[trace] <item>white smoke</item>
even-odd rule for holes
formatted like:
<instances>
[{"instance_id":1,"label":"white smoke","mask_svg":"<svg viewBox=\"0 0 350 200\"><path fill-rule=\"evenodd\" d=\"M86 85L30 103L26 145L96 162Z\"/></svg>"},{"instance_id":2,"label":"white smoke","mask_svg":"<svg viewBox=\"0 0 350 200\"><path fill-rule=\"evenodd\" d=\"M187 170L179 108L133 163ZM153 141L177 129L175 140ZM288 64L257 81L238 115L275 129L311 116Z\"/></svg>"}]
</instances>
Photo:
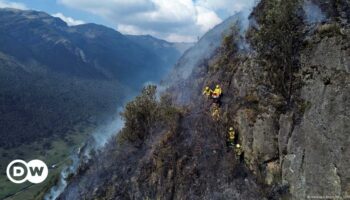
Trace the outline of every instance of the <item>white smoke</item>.
<instances>
[{"instance_id":1,"label":"white smoke","mask_svg":"<svg viewBox=\"0 0 350 200\"><path fill-rule=\"evenodd\" d=\"M306 20L305 18L306 23L310 24L321 23L325 21L326 19L326 17L322 11L319 7L319 6L315 4L309 0L305 0L303 5L303 9L306 15Z\"/></svg>"},{"instance_id":2,"label":"white smoke","mask_svg":"<svg viewBox=\"0 0 350 200\"><path fill-rule=\"evenodd\" d=\"M85 143L85 144L72 154L70 158L72 161L72 165L68 166L63 169L60 175L60 179L57 184L51 188L49 192L45 195L44 200L54 200L63 192L67 185L67 178L72 175L75 175L77 170L81 164L87 163L90 160L92 151L96 151L103 148L111 138L112 136L116 134L121 130L124 125L124 122L120 116L103 126L100 126ZM118 111L121 112L123 108L119 108Z\"/></svg>"},{"instance_id":3,"label":"white smoke","mask_svg":"<svg viewBox=\"0 0 350 200\"><path fill-rule=\"evenodd\" d=\"M159 101L162 95L163 93L164 95L164 93L168 87L169 86L167 86L163 84L158 83L150 81L145 83L144 83L143 87L145 87L149 85L153 85L156 86L157 90L156 91L156 99Z\"/></svg>"},{"instance_id":4,"label":"white smoke","mask_svg":"<svg viewBox=\"0 0 350 200\"><path fill-rule=\"evenodd\" d=\"M176 72L173 73L171 79L169 76L170 83L167 83L171 85L178 81L185 80L191 75L194 68L201 64L205 60L210 58L215 50L221 45L222 36L229 33L230 29L233 25L238 24L240 29L240 36L244 39L245 34L249 27L251 21L249 17L251 13L254 8L260 1L255 1L249 0L244 3L242 0L241 4L240 9L236 9L236 12L222 23L218 25L208 32L190 49L184 55L181 61L182 61L176 69ZM249 45L244 41L240 41L239 46L240 49L249 49Z\"/></svg>"},{"instance_id":5,"label":"white smoke","mask_svg":"<svg viewBox=\"0 0 350 200\"><path fill-rule=\"evenodd\" d=\"M105 146L107 142L111 139L112 136L119 132L124 125L124 121L120 118L122 117L118 117L118 118L107 125L102 127L95 132L92 136L93 136L95 142L94 149L95 150L99 149ZM122 112L122 108L118 108L118 113Z\"/></svg>"},{"instance_id":6,"label":"white smoke","mask_svg":"<svg viewBox=\"0 0 350 200\"><path fill-rule=\"evenodd\" d=\"M75 173L79 165L80 161L78 154L75 154L71 156L72 163L71 165L64 168L61 172L59 182L54 186L50 189L49 193L45 195L44 199L47 200L55 200L63 191L67 185L67 179L69 176L70 175Z\"/></svg>"}]
</instances>

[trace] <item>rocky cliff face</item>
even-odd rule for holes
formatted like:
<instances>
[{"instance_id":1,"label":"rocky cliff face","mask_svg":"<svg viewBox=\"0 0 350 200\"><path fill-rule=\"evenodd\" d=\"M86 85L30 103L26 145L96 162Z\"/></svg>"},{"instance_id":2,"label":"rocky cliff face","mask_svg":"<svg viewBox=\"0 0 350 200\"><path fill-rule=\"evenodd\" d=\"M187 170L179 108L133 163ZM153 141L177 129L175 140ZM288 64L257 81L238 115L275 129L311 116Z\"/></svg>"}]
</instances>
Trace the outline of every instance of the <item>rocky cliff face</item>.
<instances>
[{"instance_id":1,"label":"rocky cliff face","mask_svg":"<svg viewBox=\"0 0 350 200\"><path fill-rule=\"evenodd\" d=\"M134 113L137 122L148 121L148 125L142 124L142 134L134 137L125 137L131 129L130 119L126 119L126 126L119 135L119 141L124 138L122 143L111 142L95 161L82 167L60 198L65 199L254 199L300 199L328 197L342 199L348 198L350 194L350 172L349 127L350 121L349 102L350 32L347 15L343 12L349 8L349 2L328 1L320 3L316 1L310 2L325 14L325 19L311 23L306 20L307 14L302 8L305 1L289 1L285 4L270 0L263 0L255 9L251 17L259 25L252 26L243 38L237 26L224 39L221 46L211 58L194 69L188 79L169 89L170 95L180 99L181 105L176 102L166 104L176 109L171 120L164 124L161 120L149 121L149 116L155 115L140 110ZM224 92L219 119L213 119L211 115L210 102L200 94L204 86L220 84ZM235 128L244 151L244 158L240 161L231 149L226 146L227 129L231 126ZM161 107L153 113L161 113L165 110ZM325 4L333 5L332 9L325 8ZM155 100L155 104L163 104Z\"/></svg>"},{"instance_id":2,"label":"rocky cliff face","mask_svg":"<svg viewBox=\"0 0 350 200\"><path fill-rule=\"evenodd\" d=\"M226 91L235 91L234 98L241 98L245 102L254 103L256 107L241 107L231 114L238 129L245 153L246 162L249 168L269 185L276 183L288 185L291 195L291 199L304 199L308 196L349 196L349 174L348 161L350 157L348 146L349 142L349 125L349 80L349 53L347 35L320 36L318 32L310 37L306 37L303 41L306 46L300 52L300 69L295 75L301 85L294 93L294 98L299 98L303 101L290 106L282 97L270 92L268 88L258 83L263 79L256 78L266 73L250 60L240 66L231 80L232 84L226 87ZM287 105L282 112L279 108L280 103ZM324 24L316 28L321 29L329 24ZM234 105L238 102L233 101L229 106Z\"/></svg>"},{"instance_id":3,"label":"rocky cliff face","mask_svg":"<svg viewBox=\"0 0 350 200\"><path fill-rule=\"evenodd\" d=\"M305 110L298 123L292 123L290 119L295 113L290 111L280 116L280 128L279 132L280 150L280 160L282 176L282 180L290 184L290 190L294 197L298 199L303 198L308 195L339 196L344 197L350 195L349 162L350 154L348 146L349 144L349 100L350 96L349 89L350 82L349 69L350 65L349 58L350 54L349 47L349 29L345 27L340 27L340 32L328 36L322 35L321 30L330 25L325 24L317 27L316 33L309 38L306 38L304 42L307 43L307 47L301 51L301 65L300 74L303 85L300 90L300 95L306 105Z\"/></svg>"}]
</instances>

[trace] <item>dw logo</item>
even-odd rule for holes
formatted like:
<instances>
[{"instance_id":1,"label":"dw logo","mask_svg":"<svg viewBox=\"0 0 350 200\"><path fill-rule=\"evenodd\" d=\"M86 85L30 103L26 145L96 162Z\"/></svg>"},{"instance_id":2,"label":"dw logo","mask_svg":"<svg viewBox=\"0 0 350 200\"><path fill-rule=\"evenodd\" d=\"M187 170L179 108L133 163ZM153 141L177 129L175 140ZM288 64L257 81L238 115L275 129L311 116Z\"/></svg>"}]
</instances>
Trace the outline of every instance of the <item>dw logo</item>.
<instances>
[{"instance_id":1,"label":"dw logo","mask_svg":"<svg viewBox=\"0 0 350 200\"><path fill-rule=\"evenodd\" d=\"M36 184L43 182L47 177L48 175L48 168L46 164L43 161L39 160L33 160L27 163L25 161L21 160L13 160L7 167L6 172L8 179L14 183L19 184L23 183L26 181Z\"/></svg>"}]
</instances>

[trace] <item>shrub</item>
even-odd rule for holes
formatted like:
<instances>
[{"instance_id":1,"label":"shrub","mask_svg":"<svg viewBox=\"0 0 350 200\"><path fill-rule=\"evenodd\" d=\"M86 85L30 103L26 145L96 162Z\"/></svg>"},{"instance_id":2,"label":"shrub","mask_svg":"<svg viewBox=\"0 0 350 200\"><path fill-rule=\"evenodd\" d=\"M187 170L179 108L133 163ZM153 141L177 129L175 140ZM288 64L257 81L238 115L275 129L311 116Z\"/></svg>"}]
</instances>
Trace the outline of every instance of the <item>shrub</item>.
<instances>
[{"instance_id":1,"label":"shrub","mask_svg":"<svg viewBox=\"0 0 350 200\"><path fill-rule=\"evenodd\" d=\"M228 34L223 37L223 40L221 46L221 50L222 54L218 61L216 65L213 66L211 70L213 71L218 70L219 67L217 66L225 66L229 64L230 63L230 59L234 56L235 53L237 53L239 46L240 41L241 43L242 38L240 35L239 30L240 32L239 26L238 24L234 24L231 28L229 34Z\"/></svg>"},{"instance_id":2,"label":"shrub","mask_svg":"<svg viewBox=\"0 0 350 200\"><path fill-rule=\"evenodd\" d=\"M151 85L146 87L142 90L141 94L132 101L127 104L124 111L122 115L125 121L125 125L120 134L118 135L117 140L122 143L126 141L131 142L141 142L147 138L155 127L160 128L164 125L175 125L180 112L173 104L170 95L164 95L160 97L160 101L157 101L156 96L156 86Z\"/></svg>"},{"instance_id":3,"label":"shrub","mask_svg":"<svg viewBox=\"0 0 350 200\"><path fill-rule=\"evenodd\" d=\"M124 111L122 115L125 121L125 126L121 133L121 138L125 140L134 141L141 139L141 141L145 137L147 130L151 125L153 123L157 120L157 114L156 109L157 111L156 92L156 86L147 86L142 90L141 95L137 97L132 101L127 104Z\"/></svg>"},{"instance_id":4,"label":"shrub","mask_svg":"<svg viewBox=\"0 0 350 200\"><path fill-rule=\"evenodd\" d=\"M293 72L297 63L298 49L300 45L299 37L301 33L298 26L302 24L302 20L299 14L301 4L299 0L292 1L271 0L267 1L264 1L264 15L259 15L257 19L260 27L252 36L252 46L256 49L259 54L259 59L269 72L269 76L271 81L283 96L289 99L292 90Z\"/></svg>"}]
</instances>

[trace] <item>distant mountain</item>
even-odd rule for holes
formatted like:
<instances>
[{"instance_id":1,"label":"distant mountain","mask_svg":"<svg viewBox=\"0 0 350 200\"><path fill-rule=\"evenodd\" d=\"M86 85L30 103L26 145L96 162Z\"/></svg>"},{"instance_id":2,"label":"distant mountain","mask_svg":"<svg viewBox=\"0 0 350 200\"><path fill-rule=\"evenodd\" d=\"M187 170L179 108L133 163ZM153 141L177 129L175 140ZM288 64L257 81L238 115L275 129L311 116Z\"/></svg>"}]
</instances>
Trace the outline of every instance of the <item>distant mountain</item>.
<instances>
[{"instance_id":1,"label":"distant mountain","mask_svg":"<svg viewBox=\"0 0 350 200\"><path fill-rule=\"evenodd\" d=\"M126 35L129 39L138 44L150 50L155 51L160 54L158 55L166 55L165 51L166 52L172 52L170 53L180 52L181 55L188 49L195 45L193 44L195 43L185 42L177 42L173 43L163 40L158 39L150 35Z\"/></svg>"},{"instance_id":2,"label":"distant mountain","mask_svg":"<svg viewBox=\"0 0 350 200\"><path fill-rule=\"evenodd\" d=\"M189 49L194 46L195 43L192 43L183 42L179 43L173 43L173 47L174 47L179 51L181 52L181 55L187 51Z\"/></svg>"},{"instance_id":3,"label":"distant mountain","mask_svg":"<svg viewBox=\"0 0 350 200\"><path fill-rule=\"evenodd\" d=\"M146 50L154 52L161 58L163 62L170 63L176 63L179 57L175 57L172 55L176 55L180 54L181 55L194 44L190 43L171 43L164 40L160 40L149 35L136 36L134 35L127 35L128 38L132 41L145 48Z\"/></svg>"},{"instance_id":4,"label":"distant mountain","mask_svg":"<svg viewBox=\"0 0 350 200\"><path fill-rule=\"evenodd\" d=\"M92 24L86 24L70 27L60 19L51 16L43 12L29 11L23 11L11 9L2 9L0 13L0 51L15 57L25 64L35 61L45 66L49 69L57 72L89 78L94 78L111 79L116 78L132 86L136 86L150 79L157 79L162 75L161 72L170 67L175 63L181 52L170 46L149 46L148 38L142 37L133 37L133 41L129 39L120 33L112 29L100 25ZM166 42L153 38L153 41L160 43L166 43ZM133 76L133 80L129 79Z\"/></svg>"},{"instance_id":5,"label":"distant mountain","mask_svg":"<svg viewBox=\"0 0 350 200\"><path fill-rule=\"evenodd\" d=\"M0 136L7 136L0 141L0 146L15 146L25 141L30 141L43 136L63 134L73 125L80 122L97 118L109 113L116 112L116 108L125 98L129 97L139 89L146 81L158 81L178 59L182 53L170 43L152 37L152 42L160 45L150 45L149 38L142 36L129 37L109 28L94 24L85 24L77 26L69 26L59 18L53 17L43 12L18 10L14 9L0 9L0 120Z\"/></svg>"}]
</instances>

